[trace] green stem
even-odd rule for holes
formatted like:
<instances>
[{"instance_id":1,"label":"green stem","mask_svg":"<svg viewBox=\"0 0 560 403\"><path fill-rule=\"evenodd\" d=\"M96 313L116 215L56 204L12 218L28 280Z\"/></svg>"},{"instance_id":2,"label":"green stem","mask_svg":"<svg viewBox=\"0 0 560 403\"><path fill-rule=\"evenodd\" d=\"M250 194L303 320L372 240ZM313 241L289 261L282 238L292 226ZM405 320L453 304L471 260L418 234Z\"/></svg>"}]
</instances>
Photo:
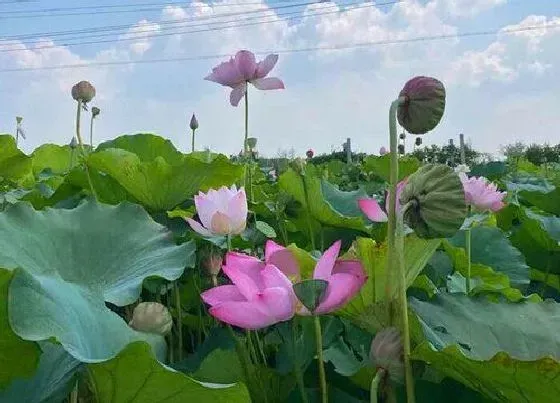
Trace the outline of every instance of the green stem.
<instances>
[{"instance_id":1,"label":"green stem","mask_svg":"<svg viewBox=\"0 0 560 403\"><path fill-rule=\"evenodd\" d=\"M228 252L232 251L232 245L231 234L228 234L227 237L227 248Z\"/></svg>"},{"instance_id":2,"label":"green stem","mask_svg":"<svg viewBox=\"0 0 560 403\"><path fill-rule=\"evenodd\" d=\"M86 158L86 154L83 143L80 131L80 122L82 105L82 101L80 99L77 104L76 125L76 132L80 148L84 159ZM93 183L91 178L87 161L84 161L84 165L87 177L91 192L95 199L97 199L97 196L93 186Z\"/></svg>"},{"instance_id":3,"label":"green stem","mask_svg":"<svg viewBox=\"0 0 560 403\"><path fill-rule=\"evenodd\" d=\"M169 333L168 338L169 336L169 361L171 365L175 362L174 355L174 349L173 351L174 346L173 333L173 328ZM169 291L166 291L166 303L168 311L171 311L171 307Z\"/></svg>"},{"instance_id":4,"label":"green stem","mask_svg":"<svg viewBox=\"0 0 560 403\"><path fill-rule=\"evenodd\" d=\"M179 288L176 280L173 284L175 300L175 305L177 313L177 317L178 339L178 360L182 362L183 344L182 320L183 319L182 314L182 308Z\"/></svg>"},{"instance_id":5,"label":"green stem","mask_svg":"<svg viewBox=\"0 0 560 403\"><path fill-rule=\"evenodd\" d=\"M256 339L258 350L262 359L263 365L266 366L267 366L267 362L266 355L265 353L263 344L261 339L260 338L257 330L255 330L254 333L254 338Z\"/></svg>"},{"instance_id":6,"label":"green stem","mask_svg":"<svg viewBox=\"0 0 560 403\"><path fill-rule=\"evenodd\" d=\"M79 382L77 379L74 387L70 395L70 403L78 403L79 389Z\"/></svg>"},{"instance_id":7,"label":"green stem","mask_svg":"<svg viewBox=\"0 0 560 403\"><path fill-rule=\"evenodd\" d=\"M388 274L387 289L389 301L392 301L393 289L392 274L396 273L398 277L398 303L402 324L404 351L405 376L406 380L407 403L415 403L415 397L414 382L410 360L410 333L408 319L408 309L406 293L406 278L404 260L404 236L403 213L396 214L396 196L397 184L399 176L398 155L398 138L396 126L396 111L402 99L398 99L392 102L389 113L390 145L391 158L390 165L390 180L389 203L388 210L389 214L388 221ZM391 322L394 323L396 311L394 303L391 303Z\"/></svg>"},{"instance_id":8,"label":"green stem","mask_svg":"<svg viewBox=\"0 0 560 403\"><path fill-rule=\"evenodd\" d=\"M313 250L316 250L315 238L314 236L312 224L312 220L309 199L309 193L308 191L306 179L304 174L300 174L302 180L305 200L306 204L306 218L311 244Z\"/></svg>"},{"instance_id":9,"label":"green stem","mask_svg":"<svg viewBox=\"0 0 560 403\"><path fill-rule=\"evenodd\" d=\"M315 331L315 335L317 354L318 365L319 375L319 379L321 394L321 403L328 403L328 395L326 379L323 357L323 351L322 334L320 321L320 317L315 315L314 317Z\"/></svg>"},{"instance_id":10,"label":"green stem","mask_svg":"<svg viewBox=\"0 0 560 403\"><path fill-rule=\"evenodd\" d=\"M299 362L297 355L297 330L298 330L297 326L296 317L294 317L292 321L292 341L293 347L292 351L294 364L294 371L296 379L302 402L302 403L306 403L308 402L306 393L302 371Z\"/></svg>"},{"instance_id":11,"label":"green stem","mask_svg":"<svg viewBox=\"0 0 560 403\"><path fill-rule=\"evenodd\" d=\"M245 124L244 145L244 155L247 160L248 157L248 128L248 115L249 111L248 94L248 88L247 88L244 99L245 103Z\"/></svg>"},{"instance_id":12,"label":"green stem","mask_svg":"<svg viewBox=\"0 0 560 403\"><path fill-rule=\"evenodd\" d=\"M92 148L93 150L93 131L94 117L92 113L90 124L90 145Z\"/></svg>"},{"instance_id":13,"label":"green stem","mask_svg":"<svg viewBox=\"0 0 560 403\"><path fill-rule=\"evenodd\" d=\"M196 129L192 129L192 133L191 148L193 154L195 151L195 133Z\"/></svg>"},{"instance_id":14,"label":"green stem","mask_svg":"<svg viewBox=\"0 0 560 403\"><path fill-rule=\"evenodd\" d=\"M381 368L379 368L376 373L376 374L371 383L370 390L370 403L376 403L378 402L378 398L379 386L384 377L386 373L385 369Z\"/></svg>"},{"instance_id":15,"label":"green stem","mask_svg":"<svg viewBox=\"0 0 560 403\"><path fill-rule=\"evenodd\" d=\"M472 267L471 258L471 230L469 227L465 232L465 246L467 258L467 262L466 285L466 295L470 294L471 288L471 265Z\"/></svg>"}]
</instances>

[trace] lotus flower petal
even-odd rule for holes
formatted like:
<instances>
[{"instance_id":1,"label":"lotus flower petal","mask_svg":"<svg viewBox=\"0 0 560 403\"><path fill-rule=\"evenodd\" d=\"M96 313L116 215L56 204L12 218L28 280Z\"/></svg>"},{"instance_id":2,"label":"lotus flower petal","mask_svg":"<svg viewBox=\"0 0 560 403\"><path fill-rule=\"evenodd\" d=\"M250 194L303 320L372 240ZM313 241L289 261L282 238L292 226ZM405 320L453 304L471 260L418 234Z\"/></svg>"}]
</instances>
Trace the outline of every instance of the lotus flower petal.
<instances>
[{"instance_id":1,"label":"lotus flower petal","mask_svg":"<svg viewBox=\"0 0 560 403\"><path fill-rule=\"evenodd\" d=\"M381 207L378 202L374 199L359 199L358 204L361 210L371 221L376 222L385 222L389 219L386 214Z\"/></svg>"},{"instance_id":2,"label":"lotus flower petal","mask_svg":"<svg viewBox=\"0 0 560 403\"><path fill-rule=\"evenodd\" d=\"M250 81L257 89L262 90L267 90L284 89L285 87L283 81L278 78L274 77L270 77L266 78L262 78L256 79Z\"/></svg>"},{"instance_id":3,"label":"lotus flower petal","mask_svg":"<svg viewBox=\"0 0 560 403\"><path fill-rule=\"evenodd\" d=\"M279 56L276 54L269 54L264 60L260 61L257 65L257 70L255 76L255 78L262 78L266 77L276 64Z\"/></svg>"},{"instance_id":4,"label":"lotus flower petal","mask_svg":"<svg viewBox=\"0 0 560 403\"><path fill-rule=\"evenodd\" d=\"M336 241L332 246L327 249L319 260L316 266L314 271L313 278L316 279L328 280L331 275L333 269L335 265L341 246L341 241Z\"/></svg>"},{"instance_id":5,"label":"lotus flower petal","mask_svg":"<svg viewBox=\"0 0 560 403\"><path fill-rule=\"evenodd\" d=\"M271 240L268 240L265 246L265 259L266 263L275 265L280 270L287 276L293 279L299 279L299 264L290 250L278 244Z\"/></svg>"}]
</instances>

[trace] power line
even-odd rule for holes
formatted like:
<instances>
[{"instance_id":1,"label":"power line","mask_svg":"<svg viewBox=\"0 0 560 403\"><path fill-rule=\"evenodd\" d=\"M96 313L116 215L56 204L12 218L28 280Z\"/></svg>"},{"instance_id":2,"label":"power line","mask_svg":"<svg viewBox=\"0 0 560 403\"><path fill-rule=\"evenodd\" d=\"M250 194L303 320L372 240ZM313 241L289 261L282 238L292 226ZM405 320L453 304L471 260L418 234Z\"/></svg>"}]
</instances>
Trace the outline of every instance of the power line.
<instances>
[{"instance_id":1,"label":"power line","mask_svg":"<svg viewBox=\"0 0 560 403\"><path fill-rule=\"evenodd\" d=\"M445 34L429 36L422 36L413 38L363 42L343 45L339 45L286 49L263 51L253 52L257 55L264 55L272 53L281 54L301 53L317 51L332 51L359 48L363 47L415 43L458 38L487 36L501 34L508 34L560 27L560 22L536 26L529 26L506 30L500 29L482 31L468 32L457 34ZM72 69L105 66L130 65L192 61L196 61L226 58L232 56L229 54L222 54L218 55L211 55L191 57L154 59L130 61L98 62L52 66L22 68L0 69L0 73Z\"/></svg>"},{"instance_id":2,"label":"power line","mask_svg":"<svg viewBox=\"0 0 560 403\"><path fill-rule=\"evenodd\" d=\"M231 17L265 13L272 11L298 7L302 7L310 5L317 4L316 0L311 2L299 3L290 5L286 5L259 9L228 13L216 14L206 16L186 18L177 20L153 22L150 24L155 24L167 26L170 25L179 25L187 22L212 20L227 17ZM33 34L33 36L49 37L62 35L66 36L75 33L93 33L95 34L81 37L75 37L63 38L66 40L71 40L91 37L106 36L113 34L97 34L97 32L120 30L127 30L121 34L125 34L129 30L138 26L135 24L126 24L122 25L105 26L90 28L85 30L71 31L45 32L37 34ZM27 39L31 35L15 35L13 36L4 36L0 41L4 41L22 39ZM22 40L21 43L36 43L42 41L27 40L29 41ZM400 2L404 0L401 0L389 2L391 3ZM359 3L355 1L353 4Z\"/></svg>"},{"instance_id":3,"label":"power line","mask_svg":"<svg viewBox=\"0 0 560 403\"><path fill-rule=\"evenodd\" d=\"M30 49L12 48L8 48L0 49L0 53L6 53L26 51L31 50L35 51L39 50L56 48L63 46L83 45L122 42L132 42L140 40L144 40L153 38L198 33L224 30L232 28L246 27L293 20L299 18L301 12L282 13L274 15L256 17L244 19L243 21L262 18L285 17L267 21L259 21L229 25L222 25L226 23L235 23L240 20L234 21L216 22L220 26L195 30L158 33L151 34L141 33L135 33L138 35L103 40L85 41L73 43L63 43L55 45L42 46ZM305 17L314 17L331 14L338 14L342 10L333 10L335 11L315 12L310 12ZM373 7L371 3L365 3L342 11L347 12L369 7ZM201 25L210 25L208 24L198 24Z\"/></svg>"}]
</instances>

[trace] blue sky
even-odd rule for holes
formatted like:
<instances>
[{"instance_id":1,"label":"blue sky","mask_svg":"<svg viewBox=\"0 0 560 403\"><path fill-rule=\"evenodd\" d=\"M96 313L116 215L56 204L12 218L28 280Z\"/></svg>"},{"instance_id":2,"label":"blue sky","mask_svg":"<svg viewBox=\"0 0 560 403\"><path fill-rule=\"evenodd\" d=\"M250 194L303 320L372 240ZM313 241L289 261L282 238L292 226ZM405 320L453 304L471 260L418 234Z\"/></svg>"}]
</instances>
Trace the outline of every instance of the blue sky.
<instances>
[{"instance_id":1,"label":"blue sky","mask_svg":"<svg viewBox=\"0 0 560 403\"><path fill-rule=\"evenodd\" d=\"M0 5L0 84L0 132L14 132L15 116L21 114L28 137L21 146L28 153L41 143L67 143L73 135L75 105L69 94L73 84L86 78L96 86L98 94L93 103L103 110L96 123L96 142L138 132L154 132L170 139L185 152L190 144L187 124L193 111L201 122L196 145L227 153L240 151L243 133L243 108L229 106L227 89L202 79L220 59L50 70L1 72L13 68L42 68L80 63L116 62L231 54L242 48L259 51L347 45L363 42L413 38L443 34L460 36L451 39L365 47L328 52L282 53L271 75L283 79L286 90L264 92L250 88L250 134L258 139L261 153L271 155L292 148L301 156L309 147L321 153L340 148L346 137L351 137L356 150L374 152L387 143L387 108L406 80L416 75L431 75L445 82L448 98L444 119L434 131L424 136L424 144L442 143L463 132L476 149L497 154L501 145L516 141L560 143L556 130L560 123L557 107L560 100L560 0L406 0L378 7L368 2L349 12L348 4L359 4L352 0L280 9L274 8L293 4L276 0L258 4L257 0L228 0L209 4L185 2L165 7L166 0L98 1L95 6L126 4L151 11L102 14L94 11L123 9L94 9L83 15L29 18L34 10L86 6L92 6L91 1L44 1ZM112 40L107 43L64 46L68 38L44 35L41 44L4 39L20 35L77 30L114 25L129 26L109 36L73 40ZM558 26L514 34L462 38L461 33L554 24ZM221 21L252 16L252 21L277 20L273 23L225 29L216 16L220 13L240 13L235 17L224 17ZM206 29L206 32L155 37L151 34ZM134 41L113 41L126 33L137 36ZM299 11L293 20L279 14ZM28 14L9 13L20 9ZM158 5L140 7L143 2ZM26 18L5 18L19 15Z\"/></svg>"}]
</instances>

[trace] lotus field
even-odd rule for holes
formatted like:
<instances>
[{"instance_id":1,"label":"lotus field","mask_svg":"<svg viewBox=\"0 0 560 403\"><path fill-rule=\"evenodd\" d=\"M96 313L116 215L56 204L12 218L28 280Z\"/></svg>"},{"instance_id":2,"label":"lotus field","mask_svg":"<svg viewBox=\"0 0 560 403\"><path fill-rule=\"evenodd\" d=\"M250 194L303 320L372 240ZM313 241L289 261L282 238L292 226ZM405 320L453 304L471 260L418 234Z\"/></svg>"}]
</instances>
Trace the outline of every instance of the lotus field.
<instances>
[{"instance_id":1,"label":"lotus field","mask_svg":"<svg viewBox=\"0 0 560 403\"><path fill-rule=\"evenodd\" d=\"M76 134L70 145L44 144L28 155L18 149L23 118L18 117L16 134L0 135L0 402L141 403L173 402L222 403L495 402L551 403L560 401L560 262L560 176L554 169L544 172L502 162L475 165L431 164L402 154L397 130L427 137L445 115L445 85L433 77L413 77L387 101L387 147L355 164L313 163L313 150L281 167L263 167L255 157L256 139L250 136L250 92L262 90L285 90L283 81L270 75L279 58L272 54L258 62L250 51L243 51L212 69L205 79L229 88L229 100L245 123L245 132L238 134L243 153L234 158L208 151L196 151L197 117L190 120L192 151L183 154L169 141L155 134L124 135L95 146L94 121L105 113L94 106L95 88L85 80L68 89L76 103ZM356 173L348 186L348 170Z\"/></svg>"}]
</instances>

